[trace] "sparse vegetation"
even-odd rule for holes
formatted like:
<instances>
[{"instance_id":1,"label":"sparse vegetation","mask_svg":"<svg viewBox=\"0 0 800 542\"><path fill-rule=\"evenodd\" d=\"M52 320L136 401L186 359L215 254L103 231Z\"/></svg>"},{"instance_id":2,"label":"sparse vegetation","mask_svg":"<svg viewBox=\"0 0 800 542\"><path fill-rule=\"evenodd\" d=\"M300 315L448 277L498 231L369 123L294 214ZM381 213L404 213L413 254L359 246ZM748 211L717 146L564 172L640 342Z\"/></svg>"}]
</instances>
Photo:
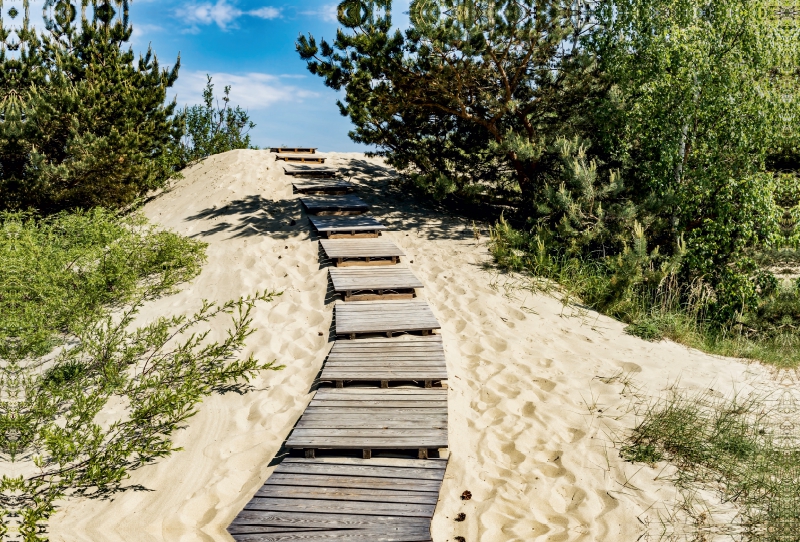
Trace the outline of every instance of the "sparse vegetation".
<instances>
[{"instance_id":1,"label":"sparse vegetation","mask_svg":"<svg viewBox=\"0 0 800 542\"><path fill-rule=\"evenodd\" d=\"M122 218L101 209L85 213L59 214L43 220L22 213L0 215L0 450L0 461L16 464L18 476L5 471L0 479L0 505L3 528L13 525L28 541L39 540L40 524L52 514L54 501L65 496L101 497L121 488L130 471L177 450L172 437L208 394L240 387L261 370L280 368L239 354L252 330L250 314L256 303L271 301L276 294L267 292L217 305L205 302L193 315L164 316L146 324L135 325L136 316L146 302L173 292L198 273L205 257L202 243L157 229L135 214ZM212 338L206 324L226 315L233 317L226 334ZM108 415L108 405L124 405L123 414Z\"/></svg>"},{"instance_id":2,"label":"sparse vegetation","mask_svg":"<svg viewBox=\"0 0 800 542\"><path fill-rule=\"evenodd\" d=\"M744 396L719 398L707 393L696 396L688 396L673 391L669 396L648 406L622 450L622 456L631 461L652 464L666 462L676 467L671 477L687 499L685 510L697 524L699 534L693 540L710 540L721 534L732 540L747 539L768 542L788 542L797 540L800 529L800 510L796 486L793 482L800 464L800 441L791 421L796 412L791 402L779 397ZM691 494L701 488L711 488L717 492L721 501L736 505L738 512L734 518L726 517L724 521L709 516L708 509L693 508Z\"/></svg>"},{"instance_id":3,"label":"sparse vegetation","mask_svg":"<svg viewBox=\"0 0 800 542\"><path fill-rule=\"evenodd\" d=\"M233 107L230 103L230 86L224 87L222 105L215 101L212 79L209 75L203 94L204 104L185 108L181 114L185 120L185 134L181 144L181 167L212 155L238 149L247 149L258 148L252 146L248 132L255 127L246 111L237 106Z\"/></svg>"}]
</instances>

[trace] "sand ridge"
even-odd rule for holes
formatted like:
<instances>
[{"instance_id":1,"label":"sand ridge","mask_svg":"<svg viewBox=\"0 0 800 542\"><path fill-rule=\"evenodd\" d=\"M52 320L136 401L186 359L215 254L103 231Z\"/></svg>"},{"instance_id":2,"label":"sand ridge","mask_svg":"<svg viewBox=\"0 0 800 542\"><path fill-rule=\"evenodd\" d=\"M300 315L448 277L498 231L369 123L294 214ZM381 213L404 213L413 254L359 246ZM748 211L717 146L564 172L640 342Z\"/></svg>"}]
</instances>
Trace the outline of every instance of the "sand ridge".
<instances>
[{"instance_id":1,"label":"sand ridge","mask_svg":"<svg viewBox=\"0 0 800 542\"><path fill-rule=\"evenodd\" d=\"M624 334L622 323L563 304L555 297L524 291L522 278L492 271L485 233L477 240L470 221L426 209L393 190L392 172L378 159L355 153L326 153L329 164L342 168L359 188L357 194L373 206L372 214L393 231L384 233L408 254L404 262L425 285L425 296L442 326L449 376L450 460L432 528L435 542L445 542L461 535L469 542L584 540L636 541L657 517L663 502L675 499L675 488L661 477L663 464L654 468L622 462L615 446L635 420L631 407L637 396L656 396L675 383L690 390L717 389L721 394L769 379L769 371L759 366L707 355L670 342L649 343ZM200 276L178 294L152 303L140 319L196 309L203 297L221 301L263 289L284 290L284 296L258 309L253 324L260 329L248 342L261 360L275 359L287 369L265 374L255 382L255 390L244 395L211 396L175 439L185 450L133 473L130 482L144 489L125 492L104 501L63 501L51 524L52 540L231 540L224 529L271 473L270 463L311 397L308 392L329 349L332 297L325 270L318 264L318 245L280 163L267 151L234 151L208 159L188 169L172 189L145 205L144 213L156 223L209 242L209 260ZM638 389L637 395L618 379L607 378L626 373ZM474 495L468 502L459 498L465 489ZM467 515L463 522L453 521L460 512Z\"/></svg>"}]
</instances>

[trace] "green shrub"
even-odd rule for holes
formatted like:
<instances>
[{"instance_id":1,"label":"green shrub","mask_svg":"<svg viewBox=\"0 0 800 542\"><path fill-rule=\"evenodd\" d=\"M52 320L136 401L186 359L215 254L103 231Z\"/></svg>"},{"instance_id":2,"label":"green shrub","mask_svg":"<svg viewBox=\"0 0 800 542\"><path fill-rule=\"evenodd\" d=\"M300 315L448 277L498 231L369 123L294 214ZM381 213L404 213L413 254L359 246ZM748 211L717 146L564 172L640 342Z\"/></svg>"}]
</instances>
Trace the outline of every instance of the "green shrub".
<instances>
[{"instance_id":1,"label":"green shrub","mask_svg":"<svg viewBox=\"0 0 800 542\"><path fill-rule=\"evenodd\" d=\"M204 104L187 107L182 113L185 123L185 135L181 145L181 165L186 165L195 161L203 159L211 155L226 152L231 150L257 148L252 146L248 132L256 126L249 118L247 112L238 107L231 107L230 102L230 85L224 88L223 105L215 104L212 79L209 75L203 94Z\"/></svg>"},{"instance_id":2,"label":"green shrub","mask_svg":"<svg viewBox=\"0 0 800 542\"><path fill-rule=\"evenodd\" d=\"M693 534L701 539L716 535L737 539L768 542L785 542L796 541L800 532L800 512L794 480L799 467L800 453L796 432L790 428L793 410L786 403L774 402L772 398L760 396L717 398L707 393L694 396L688 396L674 392L666 398L648 405L621 450L622 457L630 461L654 464L664 460L678 468L669 476L686 498L683 509L692 514L692 495L699 489L718 493L721 501L735 505L739 512L732 518L727 515L722 522L708 515L708 508L694 511L695 529ZM668 530L677 526L666 524Z\"/></svg>"},{"instance_id":3,"label":"green shrub","mask_svg":"<svg viewBox=\"0 0 800 542\"><path fill-rule=\"evenodd\" d=\"M27 541L40 540L41 524L54 512L53 503L61 497L102 497L119 490L130 471L176 451L172 437L209 394L239 387L261 370L280 367L239 355L252 328L250 314L256 303L273 299L276 294L267 292L217 305L205 302L196 314L160 317L137 328L133 323L144 303L175 291L180 285L196 276L205 260L205 244L148 225L142 216L119 217L98 207L91 211L72 214L59 213L43 220L29 214L9 213L0 214L0 390L0 461L16 463L18 476L5 469L0 480L0 505L4 510L0 529L15 527ZM101 425L96 417L112 399L127 406L124 413ZM210 321L226 315L232 318L223 338L213 342L208 335Z\"/></svg>"}]
</instances>

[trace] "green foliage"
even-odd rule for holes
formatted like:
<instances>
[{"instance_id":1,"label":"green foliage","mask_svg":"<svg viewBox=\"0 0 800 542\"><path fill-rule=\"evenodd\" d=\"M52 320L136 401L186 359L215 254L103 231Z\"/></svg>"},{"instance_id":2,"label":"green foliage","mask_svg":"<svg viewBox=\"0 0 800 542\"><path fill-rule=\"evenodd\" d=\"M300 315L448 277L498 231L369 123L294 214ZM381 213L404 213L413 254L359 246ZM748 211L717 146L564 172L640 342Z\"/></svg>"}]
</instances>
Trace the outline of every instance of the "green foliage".
<instances>
[{"instance_id":1,"label":"green foliage","mask_svg":"<svg viewBox=\"0 0 800 542\"><path fill-rule=\"evenodd\" d=\"M150 226L140 216L117 217L100 208L87 213L59 214L43 220L20 213L2 215L0 226L0 419L0 461L15 463L14 475L6 471L0 479L0 509L4 510L3 529L13 525L28 541L38 540L39 525L54 512L53 502L62 497L102 497L122 488L129 471L176 451L172 436L196 411L200 402L211 393L237 388L261 370L280 368L239 354L252 331L251 316L255 303L272 300L276 294L267 292L217 305L206 301L194 315L163 317L137 327L136 316L147 301L170 293L197 274L205 259L204 244ZM211 321L227 315L232 318L226 333L220 337L209 335ZM122 405L122 414L115 414L108 407Z\"/></svg>"},{"instance_id":2,"label":"green foliage","mask_svg":"<svg viewBox=\"0 0 800 542\"><path fill-rule=\"evenodd\" d=\"M27 214L13 213L0 214L0 304L0 358L18 361L30 356L41 356L52 350L63 338L63 333L77 333L83 325L94 321L111 306L122 307L142 295L139 283L146 282L148 295L152 297L169 293L175 286L197 274L204 260L204 245L151 226L138 214L119 219L106 210L98 208L87 212L63 213L41 220Z\"/></svg>"},{"instance_id":3,"label":"green foliage","mask_svg":"<svg viewBox=\"0 0 800 542\"><path fill-rule=\"evenodd\" d=\"M755 396L720 399L707 393L696 396L688 396L673 392L667 398L647 406L634 430L622 449L622 456L630 461L654 464L664 460L678 467L670 477L687 498L689 505L683 507L691 512L691 494L699 488L719 492L721 499L738 507L739 512L734 518L726 517L720 524L718 518L708 517L708 509L697 512L695 519L702 530L702 537L727 534L733 537L770 542L797 540L799 512L793 480L798 468L799 447L796 432L787 429L794 411L790 397L779 400Z\"/></svg>"},{"instance_id":4,"label":"green foliage","mask_svg":"<svg viewBox=\"0 0 800 542\"><path fill-rule=\"evenodd\" d=\"M148 190L160 186L173 174L182 127L181 119L173 115L175 104L164 105L167 90L177 78L179 62L170 70L162 70L151 51L137 61L127 45L133 29L128 23L128 1L119 2L120 17L106 0L83 2L82 8L91 7L90 16L77 19L78 8L63 0L50 0L47 6L54 14L43 31L32 28L26 16L22 29L14 33L4 29L2 35L7 46L0 53L0 208L25 209L32 207L44 212L53 212L62 209L125 205Z\"/></svg>"},{"instance_id":5,"label":"green foliage","mask_svg":"<svg viewBox=\"0 0 800 542\"><path fill-rule=\"evenodd\" d=\"M342 114L348 115L356 126L350 137L359 142L378 145L390 163L402 169L411 168L417 182L429 184L434 195L452 193L469 197L528 197L545 168L544 152L561 135L569 134L579 110L595 92L594 61L580 45L593 22L583 0L520 0L464 3L457 1L415 1L410 5L412 24L405 34L391 31L391 1L346 0L339 5L339 22L343 27L332 44L324 40L318 44L314 36L301 36L296 46L311 72L322 77L327 85L346 94L339 106ZM448 179L448 190L441 190L442 178Z\"/></svg>"},{"instance_id":6,"label":"green foliage","mask_svg":"<svg viewBox=\"0 0 800 542\"><path fill-rule=\"evenodd\" d=\"M642 228L638 226L629 246L622 253L604 258L554 253L539 236L521 232L502 219L491 231L491 251L499 266L505 269L524 272L531 275L533 287L547 291L557 291L568 304L578 299L582 304L629 323L626 332L647 340L671 339L699 349L726 356L756 359L781 367L792 368L800 366L800 280L791 277L778 282L771 273L760 271L753 277L753 289L759 294L755 306L737 315L733 321L720 325L716 289L699 278L687 284L680 280L681 254L665 257L654 250L648 252Z\"/></svg>"},{"instance_id":7,"label":"green foliage","mask_svg":"<svg viewBox=\"0 0 800 542\"><path fill-rule=\"evenodd\" d=\"M781 224L797 222L776 204L777 180L766 168L768 157L789 149L785 118L793 118L775 74L798 49L795 41L786 40L767 1L598 0L416 1L410 5L411 26L404 34L391 30L391 2L347 0L338 5L341 29L332 43L302 35L296 45L309 70L346 95L339 107L353 121L355 141L377 145L392 165L406 170L414 185L436 198L458 197L515 207L514 219L554 257L606 258L619 291L660 280L665 265L687 291L698 280L714 289L708 314L722 327L759 305L761 272L751 254L781 242Z\"/></svg>"},{"instance_id":8,"label":"green foliage","mask_svg":"<svg viewBox=\"0 0 800 542\"><path fill-rule=\"evenodd\" d=\"M245 149L258 148L252 146L247 132L256 126L249 118L247 112L238 106L234 108L230 106L230 86L225 86L222 107L214 104L213 86L211 76L207 76L207 84L203 92L204 104L187 107L183 112L186 125L185 135L182 145L182 161L183 165L217 154L237 149Z\"/></svg>"}]
</instances>

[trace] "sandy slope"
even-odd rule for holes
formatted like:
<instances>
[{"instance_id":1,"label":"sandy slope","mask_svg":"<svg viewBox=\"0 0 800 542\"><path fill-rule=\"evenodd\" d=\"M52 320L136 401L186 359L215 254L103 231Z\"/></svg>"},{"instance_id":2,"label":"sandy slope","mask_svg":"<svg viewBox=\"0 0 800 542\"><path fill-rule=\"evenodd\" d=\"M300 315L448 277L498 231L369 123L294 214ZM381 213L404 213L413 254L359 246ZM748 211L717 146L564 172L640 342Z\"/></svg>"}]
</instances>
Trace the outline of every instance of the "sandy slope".
<instances>
[{"instance_id":1,"label":"sandy slope","mask_svg":"<svg viewBox=\"0 0 800 542\"><path fill-rule=\"evenodd\" d=\"M764 368L706 355L666 341L654 345L625 335L619 322L563 305L552 297L526 292L520 279L491 271L484 236L477 240L470 223L421 208L392 190L382 162L355 154L330 154L333 164L350 170L364 198L374 205L374 214L394 229L387 234L408 252L407 262L426 286L425 294L442 324L450 378L450 461L433 528L436 542L463 536L468 542L600 540L635 541L676 493L672 485L657 476L662 470L622 463L614 445L634 421L631 404L656 395L677 382L687 389L726 392L768 380ZM272 155L262 151L235 151L209 159L185 172L185 179L145 207L146 215L162 225L209 242L209 261L200 276L181 293L153 304L142 318L196 309L201 298L224 300L265 288L285 291L283 296L259 309L254 324L260 329L249 341L260 360L277 359L287 369L262 376L251 394L212 396L176 439L186 450L134 473L130 484L142 486L106 501L64 502L50 525L54 540L230 540L224 528L271 472L270 462L310 398L308 390L328 351L332 305L325 270L319 266L317 245L297 200ZM622 372L630 376L636 389L609 378ZM465 489L474 495L468 502L459 498ZM460 511L467 515L464 522L453 521Z\"/></svg>"}]
</instances>

